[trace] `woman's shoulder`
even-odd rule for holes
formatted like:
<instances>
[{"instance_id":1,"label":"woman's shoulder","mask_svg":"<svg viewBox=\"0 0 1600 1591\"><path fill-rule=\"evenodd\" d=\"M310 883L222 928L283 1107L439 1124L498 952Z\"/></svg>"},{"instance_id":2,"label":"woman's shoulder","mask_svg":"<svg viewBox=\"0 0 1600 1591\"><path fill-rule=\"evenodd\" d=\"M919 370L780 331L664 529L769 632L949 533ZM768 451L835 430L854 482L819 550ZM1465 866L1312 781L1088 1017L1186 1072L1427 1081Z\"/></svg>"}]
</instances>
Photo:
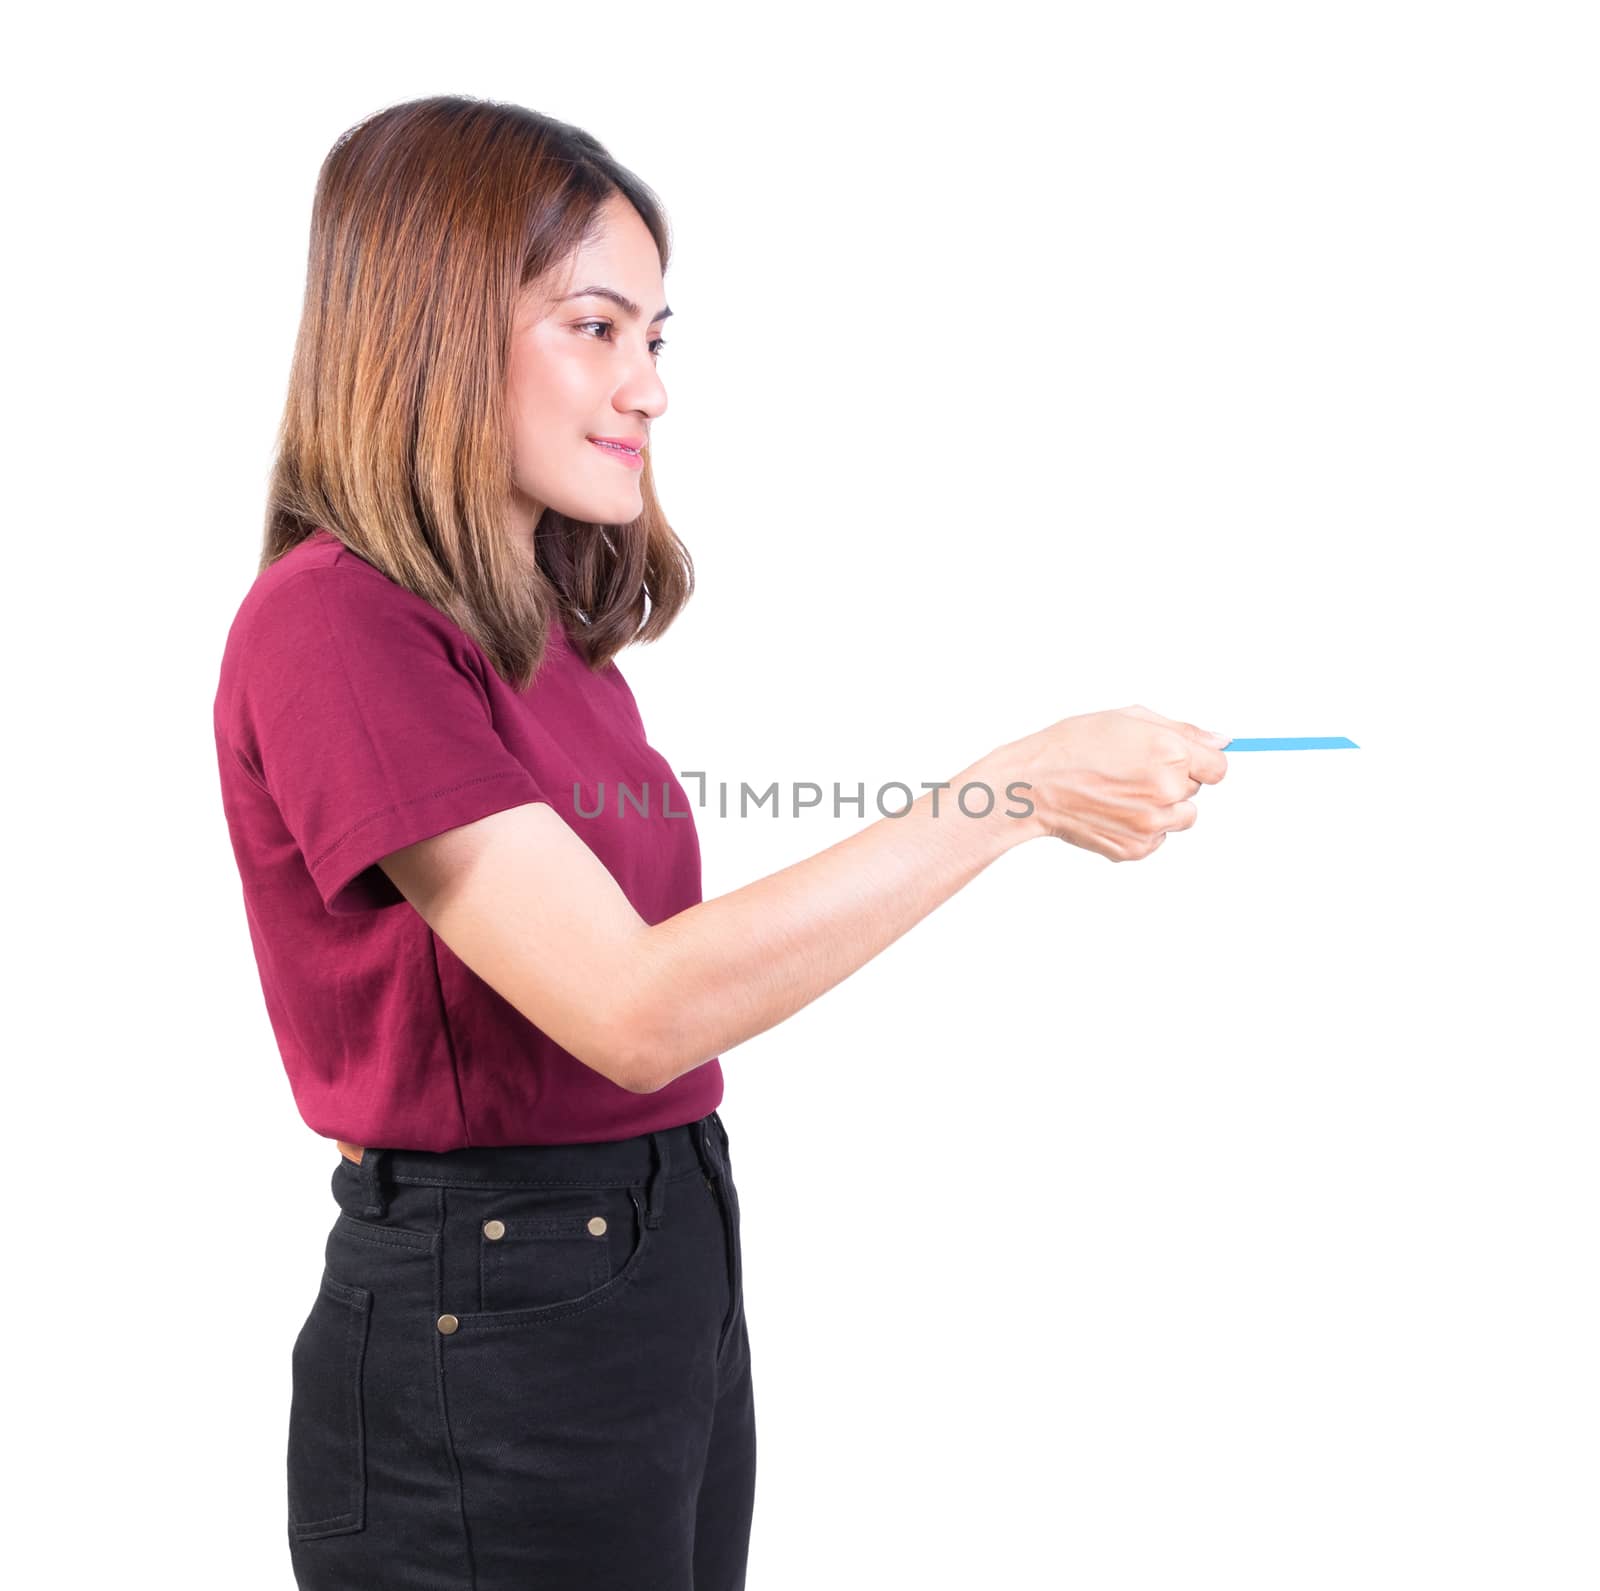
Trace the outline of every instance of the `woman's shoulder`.
<instances>
[{"instance_id":1,"label":"woman's shoulder","mask_svg":"<svg viewBox=\"0 0 1600 1591\"><path fill-rule=\"evenodd\" d=\"M258 573L241 602L231 628L237 644L257 629L295 627L304 622L334 623L341 628L371 624L383 627L400 617L454 639L467 639L450 617L358 555L327 530L314 531Z\"/></svg>"},{"instance_id":2,"label":"woman's shoulder","mask_svg":"<svg viewBox=\"0 0 1600 1591\"><path fill-rule=\"evenodd\" d=\"M446 614L351 551L327 531L316 531L260 570L239 605L224 640L218 683L218 706L226 717L254 681L290 674L329 674L349 668L359 657L360 667L400 688L409 678L415 685L417 668L442 668L471 677L481 687L487 665L476 643Z\"/></svg>"},{"instance_id":3,"label":"woman's shoulder","mask_svg":"<svg viewBox=\"0 0 1600 1591\"><path fill-rule=\"evenodd\" d=\"M332 533L319 529L313 531L258 574L246 599L261 605L279 592L297 585L306 590L314 589L319 582L303 580L307 574L337 572L340 587L354 581L353 589L368 589L379 595L386 588L400 598L413 595L352 551Z\"/></svg>"}]
</instances>

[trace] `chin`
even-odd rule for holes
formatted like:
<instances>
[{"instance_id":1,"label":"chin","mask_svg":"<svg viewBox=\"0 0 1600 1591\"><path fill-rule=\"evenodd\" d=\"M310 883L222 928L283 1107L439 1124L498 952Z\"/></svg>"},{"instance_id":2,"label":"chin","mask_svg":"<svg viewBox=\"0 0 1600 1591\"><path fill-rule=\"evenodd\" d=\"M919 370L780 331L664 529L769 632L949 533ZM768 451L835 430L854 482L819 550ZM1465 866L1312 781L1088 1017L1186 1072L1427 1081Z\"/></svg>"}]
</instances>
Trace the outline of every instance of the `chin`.
<instances>
[{"instance_id":1,"label":"chin","mask_svg":"<svg viewBox=\"0 0 1600 1591\"><path fill-rule=\"evenodd\" d=\"M643 511L642 494L636 490L625 491L605 496L575 497L570 503L556 502L548 505L569 519L580 523L603 524L627 524L638 518Z\"/></svg>"}]
</instances>

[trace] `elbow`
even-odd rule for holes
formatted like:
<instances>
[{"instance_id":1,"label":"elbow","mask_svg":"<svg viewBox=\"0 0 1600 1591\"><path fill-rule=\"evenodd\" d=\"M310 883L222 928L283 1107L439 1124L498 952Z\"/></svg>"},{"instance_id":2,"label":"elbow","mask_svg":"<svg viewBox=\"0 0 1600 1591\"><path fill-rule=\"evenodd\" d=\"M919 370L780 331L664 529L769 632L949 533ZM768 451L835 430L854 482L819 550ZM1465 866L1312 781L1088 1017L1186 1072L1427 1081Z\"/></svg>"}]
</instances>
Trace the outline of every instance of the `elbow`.
<instances>
[{"instance_id":1,"label":"elbow","mask_svg":"<svg viewBox=\"0 0 1600 1591\"><path fill-rule=\"evenodd\" d=\"M568 1049L568 1053L611 1082L631 1093L642 1094L654 1093L664 1086L667 1079L658 1066L651 1065L650 1053L614 1035L596 1036L587 1042Z\"/></svg>"},{"instance_id":2,"label":"elbow","mask_svg":"<svg viewBox=\"0 0 1600 1591\"><path fill-rule=\"evenodd\" d=\"M649 1050L632 1039L627 1031L620 1027L612 1027L602 1032L592 1031L578 1042L567 1046L568 1053L607 1080L631 1093L644 1094L656 1092L665 1082L650 1063Z\"/></svg>"},{"instance_id":3,"label":"elbow","mask_svg":"<svg viewBox=\"0 0 1600 1591\"><path fill-rule=\"evenodd\" d=\"M603 1048L603 1060L597 1067L615 1084L633 1094L646 1094L655 1092L659 1085L652 1076L643 1051L628 1040L626 1033L611 1036Z\"/></svg>"},{"instance_id":4,"label":"elbow","mask_svg":"<svg viewBox=\"0 0 1600 1591\"><path fill-rule=\"evenodd\" d=\"M636 956L618 959L624 972L610 990L606 1003L611 1019L607 1026L605 1049L612 1061L612 1079L632 1094L656 1093L675 1076L664 1063L665 1055L663 1012L673 1003L661 997L659 978L651 975L652 966L643 959L651 930L645 929Z\"/></svg>"},{"instance_id":5,"label":"elbow","mask_svg":"<svg viewBox=\"0 0 1600 1591\"><path fill-rule=\"evenodd\" d=\"M694 1004L657 964L636 960L628 977L609 1003L612 1014L604 1048L612 1060L612 1077L621 1086L636 1094L656 1093L710 1057L710 1053L695 1056L704 1034L695 1031Z\"/></svg>"},{"instance_id":6,"label":"elbow","mask_svg":"<svg viewBox=\"0 0 1600 1591\"><path fill-rule=\"evenodd\" d=\"M611 1077L622 1087L633 1094L653 1094L665 1086L672 1076L662 1065L659 1053L650 1047L633 1047L625 1046L612 1052Z\"/></svg>"},{"instance_id":7,"label":"elbow","mask_svg":"<svg viewBox=\"0 0 1600 1591\"><path fill-rule=\"evenodd\" d=\"M665 1014L634 1011L628 1013L611 1034L607 1052L611 1058L611 1076L631 1093L648 1094L658 1092L697 1063L682 1058L689 1053L683 1036Z\"/></svg>"},{"instance_id":8,"label":"elbow","mask_svg":"<svg viewBox=\"0 0 1600 1591\"><path fill-rule=\"evenodd\" d=\"M593 1058L588 1062L619 1086L634 1094L651 1094L664 1087L668 1077L661 1064L660 1051L647 1026L638 1021L631 1013L619 1013L617 1018L603 1033L595 1035L590 1047Z\"/></svg>"}]
</instances>

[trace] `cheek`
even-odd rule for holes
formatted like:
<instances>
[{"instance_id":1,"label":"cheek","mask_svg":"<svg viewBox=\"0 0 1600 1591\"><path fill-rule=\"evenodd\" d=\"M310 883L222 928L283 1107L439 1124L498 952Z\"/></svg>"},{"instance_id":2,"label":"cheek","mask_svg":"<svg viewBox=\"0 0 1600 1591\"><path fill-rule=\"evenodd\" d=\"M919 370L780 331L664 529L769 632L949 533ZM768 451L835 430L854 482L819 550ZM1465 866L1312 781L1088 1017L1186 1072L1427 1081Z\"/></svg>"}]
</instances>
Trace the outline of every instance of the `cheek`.
<instances>
[{"instance_id":1,"label":"cheek","mask_svg":"<svg viewBox=\"0 0 1600 1591\"><path fill-rule=\"evenodd\" d=\"M519 458L564 447L574 440L580 440L592 422L590 418L601 398L594 390L594 372L580 355L541 353L538 358L513 359L508 378L508 413Z\"/></svg>"}]
</instances>

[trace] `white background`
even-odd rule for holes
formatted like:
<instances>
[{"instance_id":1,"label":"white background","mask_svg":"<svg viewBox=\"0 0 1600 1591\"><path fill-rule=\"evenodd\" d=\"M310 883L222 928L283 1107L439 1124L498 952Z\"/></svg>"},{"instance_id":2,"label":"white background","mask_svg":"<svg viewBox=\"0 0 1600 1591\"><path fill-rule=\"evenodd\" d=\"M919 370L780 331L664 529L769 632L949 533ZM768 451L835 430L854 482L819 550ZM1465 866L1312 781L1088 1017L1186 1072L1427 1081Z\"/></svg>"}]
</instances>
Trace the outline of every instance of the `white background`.
<instances>
[{"instance_id":1,"label":"white background","mask_svg":"<svg viewBox=\"0 0 1600 1591\"><path fill-rule=\"evenodd\" d=\"M845 1587L1591 1588L1600 1583L1593 659L1597 388L1597 54L1579 5L1325 4L796 8L282 6L252 13L136 7L58 15L15 60L6 103L10 282L13 989L8 1103L10 1443L25 1475L5 1553L29 1584L289 1587L282 1474L291 1344L318 1285L335 1150L298 1119L264 1010L217 789L210 713L223 634L254 572L271 447L299 313L312 182L333 139L382 104L444 91L517 101L589 128L664 198L675 234L656 479L700 586L668 639L622 656L655 746L716 782L943 780L993 746L1071 714L1137 703L1237 735L1349 735L1360 750L1235 755L1192 830L1126 866L1047 840L1016 848L843 985L722 1060L740 1190L760 1445L750 1591ZM855 817L721 818L698 813L708 898L813 854L862 825Z\"/></svg>"}]
</instances>

